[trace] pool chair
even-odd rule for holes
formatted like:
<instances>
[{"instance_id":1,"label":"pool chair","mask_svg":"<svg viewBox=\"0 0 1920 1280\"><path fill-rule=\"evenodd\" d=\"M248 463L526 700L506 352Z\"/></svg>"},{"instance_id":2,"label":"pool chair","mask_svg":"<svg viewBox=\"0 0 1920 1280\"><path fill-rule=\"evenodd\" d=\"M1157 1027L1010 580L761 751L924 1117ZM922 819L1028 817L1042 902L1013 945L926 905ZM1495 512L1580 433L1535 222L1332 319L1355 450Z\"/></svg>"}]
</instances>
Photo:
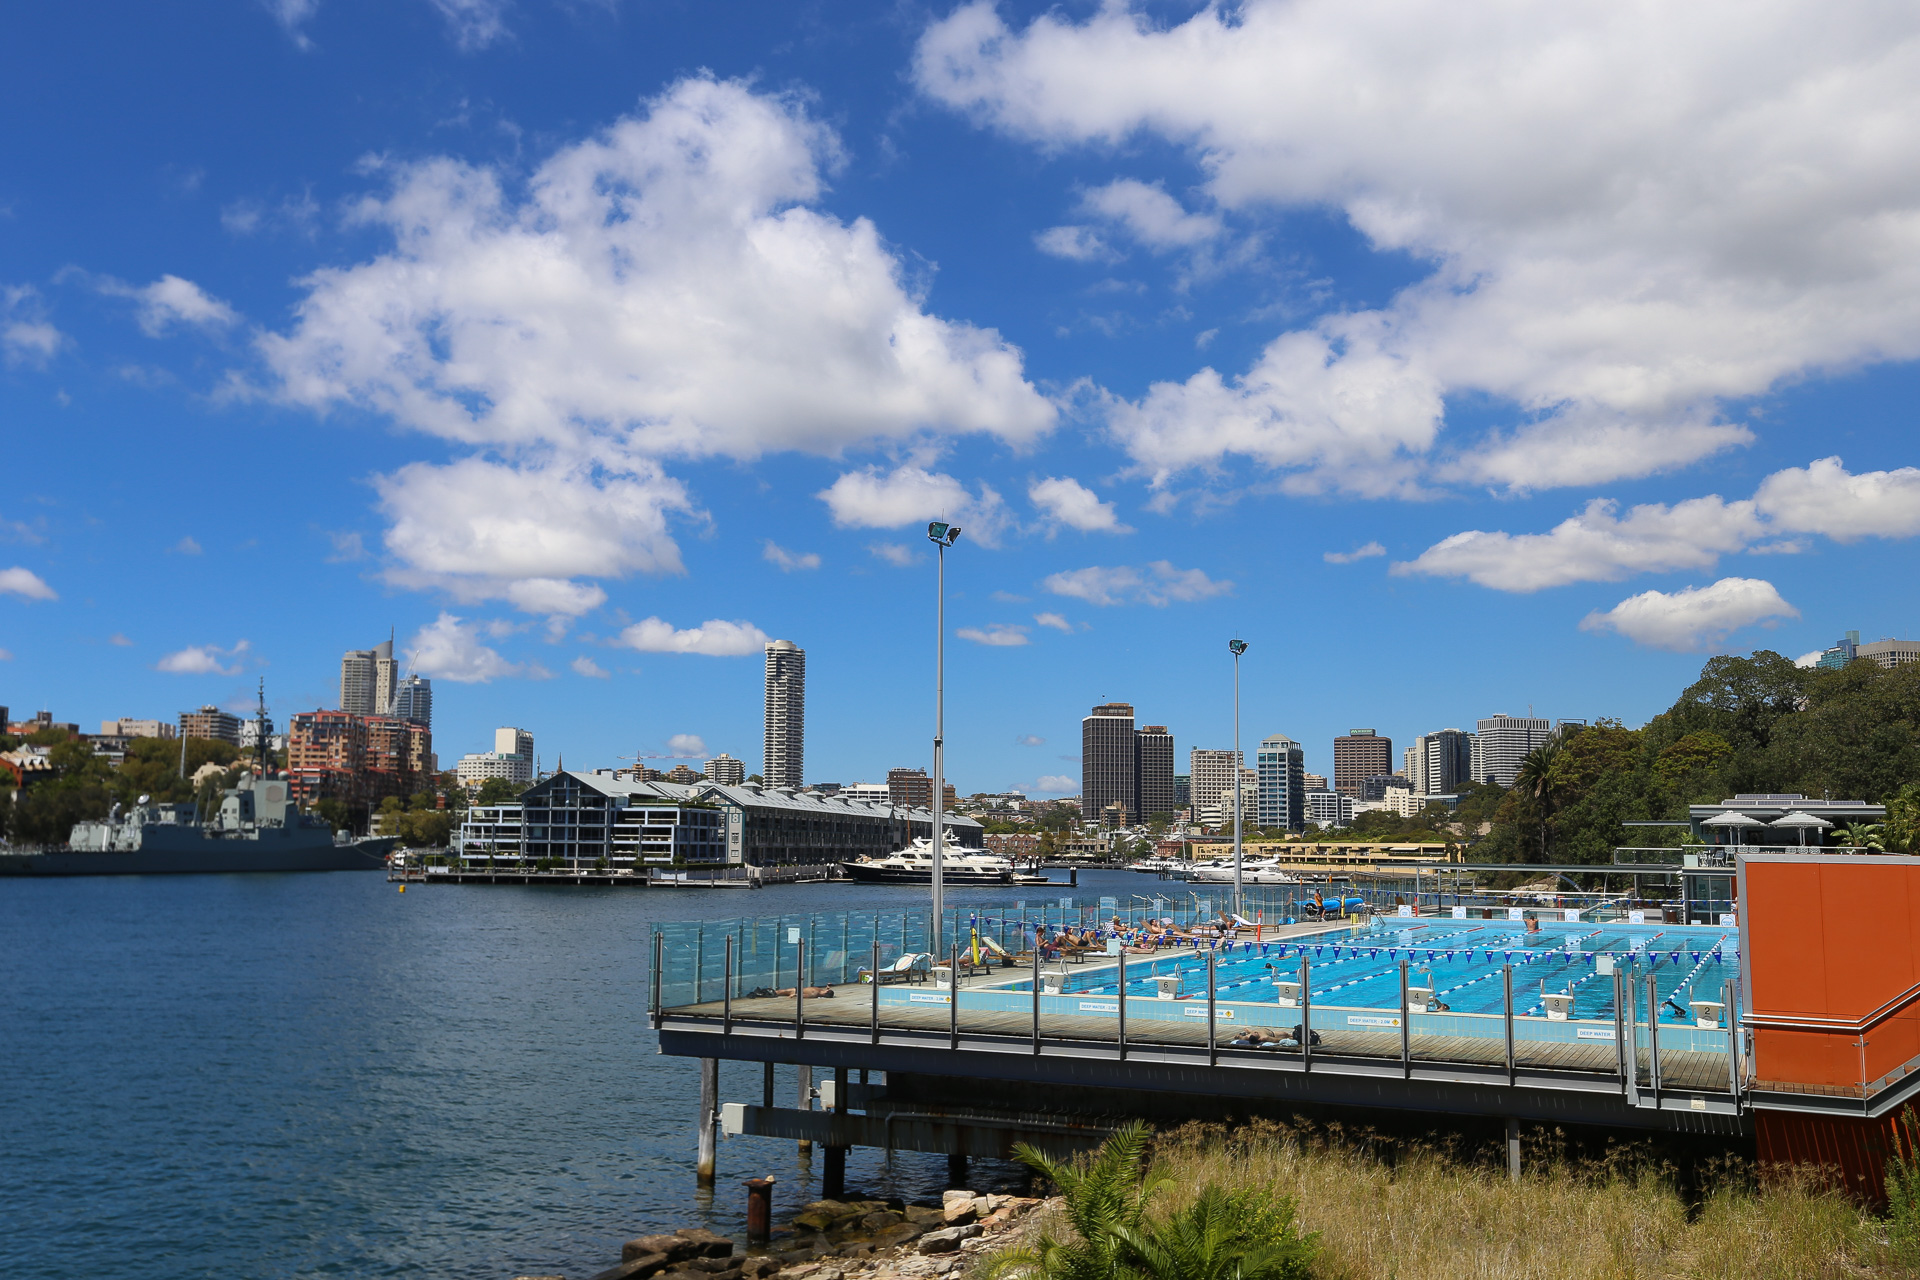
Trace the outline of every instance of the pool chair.
<instances>
[{"instance_id":1,"label":"pool chair","mask_svg":"<svg viewBox=\"0 0 1920 1280\"><path fill-rule=\"evenodd\" d=\"M858 971L860 981L864 982L876 980L883 985L893 982L924 982L930 980L933 958L930 953L904 953L891 964L881 966L876 977L871 970L863 968Z\"/></svg>"}]
</instances>

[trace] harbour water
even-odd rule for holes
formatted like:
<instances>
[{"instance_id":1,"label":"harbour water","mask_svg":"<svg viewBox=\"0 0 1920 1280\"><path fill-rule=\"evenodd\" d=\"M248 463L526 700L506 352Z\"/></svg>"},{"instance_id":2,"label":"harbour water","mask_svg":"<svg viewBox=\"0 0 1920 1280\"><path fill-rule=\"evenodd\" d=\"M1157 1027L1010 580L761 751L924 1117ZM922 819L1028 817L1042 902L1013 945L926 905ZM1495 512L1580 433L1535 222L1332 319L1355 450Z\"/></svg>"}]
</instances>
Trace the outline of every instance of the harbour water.
<instances>
[{"instance_id":1,"label":"harbour water","mask_svg":"<svg viewBox=\"0 0 1920 1280\"><path fill-rule=\"evenodd\" d=\"M525 1272L588 1276L618 1260L620 1241L644 1231L702 1223L728 1233L740 1227L741 1178L773 1174L781 1208L817 1195L818 1169L789 1143L743 1138L721 1143L719 1190L712 1204L695 1197L693 1163L697 1080L691 1063L657 1055L646 1017L647 926L654 921L851 908L894 910L925 904L925 888L834 884L726 891L420 886L402 894L375 873L23 879L0 884L0 1034L7 1077L0 1126L0 1274L12 1280L130 1272L155 1279L405 1276L498 1280ZM939 1157L854 1150L847 1161L850 1188L912 1197L937 1193L946 1171ZM1122 872L1082 874L1078 895L1140 893L1160 882ZM757 1067L723 1065L722 1098L756 1101L762 1088ZM778 1100L792 1106L797 1082L783 1067ZM979 902L1013 901L1018 891L992 890Z\"/></svg>"}]
</instances>

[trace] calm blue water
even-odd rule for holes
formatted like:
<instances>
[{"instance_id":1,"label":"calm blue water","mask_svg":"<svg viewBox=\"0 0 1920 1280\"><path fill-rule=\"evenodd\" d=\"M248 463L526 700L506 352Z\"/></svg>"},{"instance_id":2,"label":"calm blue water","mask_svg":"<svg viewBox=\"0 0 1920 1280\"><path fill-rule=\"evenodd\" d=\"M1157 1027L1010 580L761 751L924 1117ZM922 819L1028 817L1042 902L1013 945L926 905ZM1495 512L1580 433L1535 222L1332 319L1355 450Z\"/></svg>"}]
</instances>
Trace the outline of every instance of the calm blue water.
<instances>
[{"instance_id":1,"label":"calm blue water","mask_svg":"<svg viewBox=\"0 0 1920 1280\"><path fill-rule=\"evenodd\" d=\"M618 1262L619 1242L643 1231L705 1222L724 1232L739 1229L740 1178L773 1173L783 1207L815 1197L818 1176L789 1143L740 1138L721 1143L718 1201L701 1204L693 1186L695 1071L691 1061L658 1056L645 1018L647 925L652 921L853 907L892 910L924 902L924 889L802 885L752 892L419 886L402 895L375 873L0 880L0 1033L6 1076L0 1115L0 1275L12 1280L113 1273L172 1278L422 1276L495 1280L528 1271L585 1276ZM938 1193L945 1165L936 1158L856 1150L848 1156L849 1186L911 1197ZM759 1068L723 1065L722 1100L759 1100ZM1140 877L1083 875L1081 894L1137 891ZM783 1069L778 1099L792 1106L796 1081Z\"/></svg>"}]
</instances>

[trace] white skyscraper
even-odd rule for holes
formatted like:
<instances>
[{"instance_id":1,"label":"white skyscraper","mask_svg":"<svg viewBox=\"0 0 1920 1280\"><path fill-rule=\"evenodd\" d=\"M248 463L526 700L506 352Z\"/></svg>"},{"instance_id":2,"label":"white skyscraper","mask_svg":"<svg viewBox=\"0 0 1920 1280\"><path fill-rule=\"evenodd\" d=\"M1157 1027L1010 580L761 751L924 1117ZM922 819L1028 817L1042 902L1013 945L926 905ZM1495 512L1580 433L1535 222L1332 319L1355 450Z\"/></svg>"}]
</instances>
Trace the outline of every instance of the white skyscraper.
<instances>
[{"instance_id":1,"label":"white skyscraper","mask_svg":"<svg viewBox=\"0 0 1920 1280\"><path fill-rule=\"evenodd\" d=\"M765 734L763 776L766 785L799 788L803 785L805 681L805 651L790 641L778 640L766 644L765 703Z\"/></svg>"},{"instance_id":2,"label":"white skyscraper","mask_svg":"<svg viewBox=\"0 0 1920 1280\"><path fill-rule=\"evenodd\" d=\"M1192 748L1190 753L1189 793L1190 803L1196 814L1215 808L1230 816L1235 772L1239 763L1238 754L1230 750Z\"/></svg>"},{"instance_id":3,"label":"white skyscraper","mask_svg":"<svg viewBox=\"0 0 1920 1280\"><path fill-rule=\"evenodd\" d=\"M1492 781L1503 787L1512 787L1522 761L1529 752L1546 742L1551 732L1550 722L1547 718L1515 717L1500 713L1477 722L1477 735L1471 746L1471 768L1474 781Z\"/></svg>"}]
</instances>

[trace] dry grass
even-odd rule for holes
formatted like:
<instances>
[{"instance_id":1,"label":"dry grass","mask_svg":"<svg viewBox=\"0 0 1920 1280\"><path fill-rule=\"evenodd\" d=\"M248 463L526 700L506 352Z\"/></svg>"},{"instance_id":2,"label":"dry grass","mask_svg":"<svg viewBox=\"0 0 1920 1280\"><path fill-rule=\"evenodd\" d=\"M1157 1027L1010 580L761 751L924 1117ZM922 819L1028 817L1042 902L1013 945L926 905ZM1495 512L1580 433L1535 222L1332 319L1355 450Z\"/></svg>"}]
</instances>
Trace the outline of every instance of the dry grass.
<instances>
[{"instance_id":1,"label":"dry grass","mask_svg":"<svg viewBox=\"0 0 1920 1280\"><path fill-rule=\"evenodd\" d=\"M1729 1280L1832 1280L1913 1275L1889 1260L1880 1225L1840 1196L1799 1177L1756 1185L1749 1170L1732 1163L1711 1171L1691 1213L1670 1169L1629 1148L1598 1160L1546 1157L1517 1184L1484 1153L1383 1141L1371 1135L1258 1122L1231 1130L1193 1125L1161 1137L1154 1159L1154 1175L1168 1180L1155 1202L1162 1212L1184 1205L1207 1182L1268 1185L1295 1200L1302 1229L1319 1232L1323 1252L1314 1273L1324 1280Z\"/></svg>"}]
</instances>

